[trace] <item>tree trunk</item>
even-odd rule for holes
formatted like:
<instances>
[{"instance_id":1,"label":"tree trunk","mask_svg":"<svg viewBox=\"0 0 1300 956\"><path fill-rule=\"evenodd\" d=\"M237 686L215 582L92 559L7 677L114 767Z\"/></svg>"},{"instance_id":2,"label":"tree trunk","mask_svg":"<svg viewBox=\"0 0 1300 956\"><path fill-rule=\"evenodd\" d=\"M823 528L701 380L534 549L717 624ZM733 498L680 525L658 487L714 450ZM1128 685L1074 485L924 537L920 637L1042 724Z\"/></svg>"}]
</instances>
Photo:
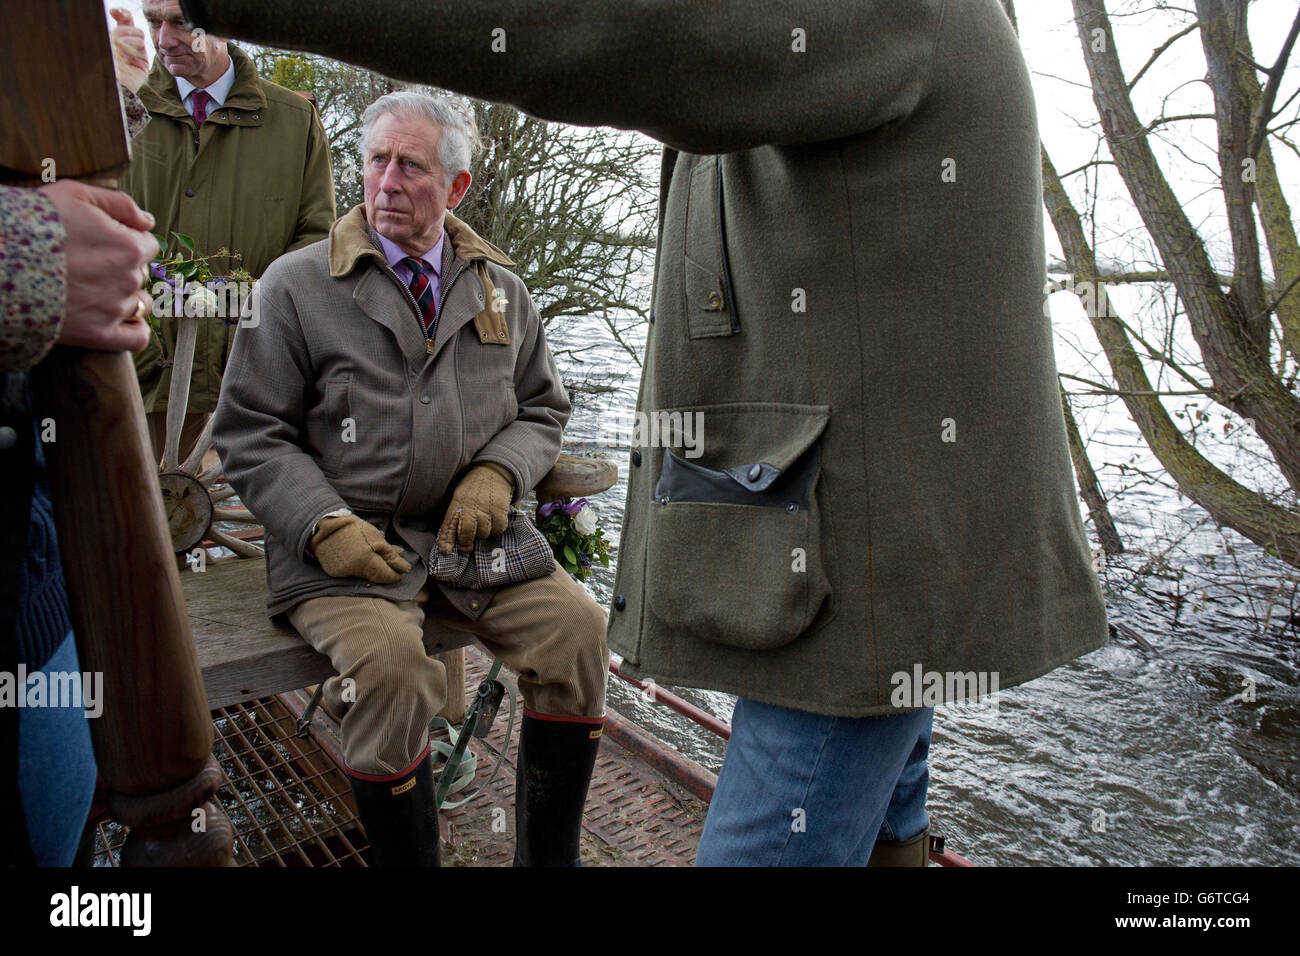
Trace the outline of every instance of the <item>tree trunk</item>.
<instances>
[{"instance_id":1,"label":"tree trunk","mask_svg":"<svg viewBox=\"0 0 1300 956\"><path fill-rule=\"evenodd\" d=\"M1242 310L1253 294L1253 280L1224 294L1203 243L1164 176L1149 145L1144 125L1138 120L1129 95L1103 0L1073 0L1078 29L1102 126L1117 167L1186 308L1190 326L1216 390L1216 398L1243 417L1253 421L1256 432L1269 447L1279 469L1294 490L1300 490L1300 401L1271 370L1268 353L1258 349L1246 329L1250 316ZM1225 193L1229 200L1229 217L1241 218L1232 197L1242 198L1229 170L1225 168ZM1251 265L1238 259L1237 269Z\"/></svg>"},{"instance_id":2,"label":"tree trunk","mask_svg":"<svg viewBox=\"0 0 1300 956\"><path fill-rule=\"evenodd\" d=\"M1060 392L1067 430L1069 447L1081 494L1088 508L1097 532L1099 543L1106 554L1123 554L1124 546L1116 528L1095 472L1092 467L1065 391L1061 387Z\"/></svg>"},{"instance_id":3,"label":"tree trunk","mask_svg":"<svg viewBox=\"0 0 1300 956\"><path fill-rule=\"evenodd\" d=\"M1300 516L1269 502L1261 495L1235 482L1193 448L1170 418L1151 385L1140 360L1105 293L1104 286L1099 286L1094 308L1088 309L1088 317L1105 351L1122 398L1150 448L1180 489L1218 521L1300 568ZM1081 220L1045 150L1042 154L1044 199L1072 273L1081 278L1098 275L1095 256L1086 239Z\"/></svg>"}]
</instances>

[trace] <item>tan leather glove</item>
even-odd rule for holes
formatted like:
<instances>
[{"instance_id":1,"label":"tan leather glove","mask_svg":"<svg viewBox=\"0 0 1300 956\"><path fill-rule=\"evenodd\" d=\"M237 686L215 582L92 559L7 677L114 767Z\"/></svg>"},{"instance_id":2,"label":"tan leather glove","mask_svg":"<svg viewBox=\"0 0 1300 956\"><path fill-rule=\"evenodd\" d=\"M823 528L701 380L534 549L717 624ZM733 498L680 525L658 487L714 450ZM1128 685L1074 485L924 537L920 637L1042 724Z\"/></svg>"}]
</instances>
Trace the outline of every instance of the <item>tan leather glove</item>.
<instances>
[{"instance_id":1,"label":"tan leather glove","mask_svg":"<svg viewBox=\"0 0 1300 956\"><path fill-rule=\"evenodd\" d=\"M401 549L387 542L379 529L354 514L343 516L328 516L320 520L316 534L311 539L310 548L323 569L333 577L360 577L378 584L395 584L412 568L402 556Z\"/></svg>"},{"instance_id":2,"label":"tan leather glove","mask_svg":"<svg viewBox=\"0 0 1300 956\"><path fill-rule=\"evenodd\" d=\"M514 489L514 481L509 471L494 463L483 463L467 472L456 488L438 535L438 552L448 556L456 546L463 552L472 549L476 538L485 538L505 531Z\"/></svg>"}]
</instances>

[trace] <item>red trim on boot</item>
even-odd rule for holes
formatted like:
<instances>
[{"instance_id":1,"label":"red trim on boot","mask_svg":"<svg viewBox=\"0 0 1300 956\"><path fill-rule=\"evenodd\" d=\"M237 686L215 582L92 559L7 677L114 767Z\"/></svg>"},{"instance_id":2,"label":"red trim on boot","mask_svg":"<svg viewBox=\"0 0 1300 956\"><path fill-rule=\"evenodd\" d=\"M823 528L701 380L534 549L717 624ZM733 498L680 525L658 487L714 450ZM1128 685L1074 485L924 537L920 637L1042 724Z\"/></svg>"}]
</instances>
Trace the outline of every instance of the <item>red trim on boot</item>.
<instances>
[{"instance_id":1,"label":"red trim on boot","mask_svg":"<svg viewBox=\"0 0 1300 956\"><path fill-rule=\"evenodd\" d=\"M429 753L431 747L427 744L418 758L402 771L390 774L372 774L360 772L348 767L344 767L346 774L361 780L380 783L396 781L414 772L419 765L425 760Z\"/></svg>"},{"instance_id":2,"label":"red trim on boot","mask_svg":"<svg viewBox=\"0 0 1300 956\"><path fill-rule=\"evenodd\" d=\"M591 717L567 715L558 715L544 714L532 711L525 707L523 711L524 715L533 719L551 722L565 722L580 723L592 725L604 725L605 716Z\"/></svg>"}]
</instances>

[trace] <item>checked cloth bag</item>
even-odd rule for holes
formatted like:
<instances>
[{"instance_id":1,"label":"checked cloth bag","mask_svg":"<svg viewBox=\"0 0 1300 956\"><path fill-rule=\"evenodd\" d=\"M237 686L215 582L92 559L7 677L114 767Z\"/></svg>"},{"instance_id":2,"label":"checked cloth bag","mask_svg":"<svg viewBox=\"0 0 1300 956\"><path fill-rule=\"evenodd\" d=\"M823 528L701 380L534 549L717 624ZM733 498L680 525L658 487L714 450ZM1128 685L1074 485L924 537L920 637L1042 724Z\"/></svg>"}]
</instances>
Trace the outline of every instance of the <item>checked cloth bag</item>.
<instances>
[{"instance_id":1,"label":"checked cloth bag","mask_svg":"<svg viewBox=\"0 0 1300 956\"><path fill-rule=\"evenodd\" d=\"M435 543L429 558L430 578L456 588L479 590L498 588L545 576L553 572L556 566L550 543L522 512L510 510L505 532L476 540L473 551L465 553L455 550L449 555L440 554Z\"/></svg>"}]
</instances>

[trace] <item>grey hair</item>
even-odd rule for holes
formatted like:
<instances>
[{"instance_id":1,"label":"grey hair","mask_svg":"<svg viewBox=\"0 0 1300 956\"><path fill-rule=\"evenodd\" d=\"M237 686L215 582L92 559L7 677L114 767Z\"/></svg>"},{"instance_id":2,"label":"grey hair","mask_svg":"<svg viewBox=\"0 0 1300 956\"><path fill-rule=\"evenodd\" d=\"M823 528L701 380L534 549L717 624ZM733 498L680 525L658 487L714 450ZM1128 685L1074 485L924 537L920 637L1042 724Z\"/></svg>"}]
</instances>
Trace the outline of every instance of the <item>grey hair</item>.
<instances>
[{"instance_id":1,"label":"grey hair","mask_svg":"<svg viewBox=\"0 0 1300 956\"><path fill-rule=\"evenodd\" d=\"M448 189L458 172L469 169L474 153L482 145L473 117L458 108L453 99L407 90L386 94L370 105L363 113L360 144L364 161L372 127L379 118L389 113L407 117L416 117L428 120L442 129L438 151L438 159L444 171L445 185Z\"/></svg>"}]
</instances>

